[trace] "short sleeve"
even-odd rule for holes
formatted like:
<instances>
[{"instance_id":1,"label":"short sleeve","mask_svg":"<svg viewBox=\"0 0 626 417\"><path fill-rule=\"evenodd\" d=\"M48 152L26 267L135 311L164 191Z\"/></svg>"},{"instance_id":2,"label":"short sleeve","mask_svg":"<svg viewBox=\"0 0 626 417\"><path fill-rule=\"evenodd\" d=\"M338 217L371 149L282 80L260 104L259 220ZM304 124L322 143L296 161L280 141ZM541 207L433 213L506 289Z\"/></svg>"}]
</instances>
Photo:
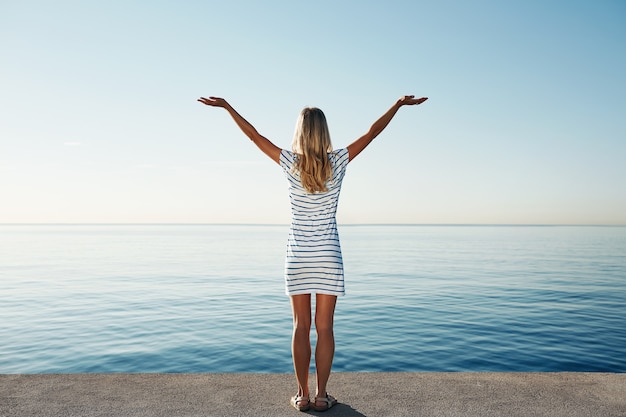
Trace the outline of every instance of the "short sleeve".
<instances>
[{"instance_id":1,"label":"short sleeve","mask_svg":"<svg viewBox=\"0 0 626 417\"><path fill-rule=\"evenodd\" d=\"M346 167L349 161L349 155L348 150L347 148L343 148L334 152L336 158L335 165L338 170L345 170Z\"/></svg>"},{"instance_id":2,"label":"short sleeve","mask_svg":"<svg viewBox=\"0 0 626 417\"><path fill-rule=\"evenodd\" d=\"M346 168L349 161L349 156L347 148L343 148L333 152L331 155L333 167L334 167L333 181L341 182L345 173Z\"/></svg>"},{"instance_id":3,"label":"short sleeve","mask_svg":"<svg viewBox=\"0 0 626 417\"><path fill-rule=\"evenodd\" d=\"M294 154L288 150L282 149L280 155L279 159L279 163L282 169L286 172L290 172L293 166L294 160Z\"/></svg>"}]
</instances>

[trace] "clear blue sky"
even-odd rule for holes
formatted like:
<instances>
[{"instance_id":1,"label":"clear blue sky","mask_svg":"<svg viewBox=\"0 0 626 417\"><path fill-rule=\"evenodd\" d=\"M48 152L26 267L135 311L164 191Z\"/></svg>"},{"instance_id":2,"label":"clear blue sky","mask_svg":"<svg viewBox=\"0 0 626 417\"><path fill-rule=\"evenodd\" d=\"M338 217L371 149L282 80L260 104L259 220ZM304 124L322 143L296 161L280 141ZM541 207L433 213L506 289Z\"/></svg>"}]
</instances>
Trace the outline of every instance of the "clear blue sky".
<instances>
[{"instance_id":1,"label":"clear blue sky","mask_svg":"<svg viewBox=\"0 0 626 417\"><path fill-rule=\"evenodd\" d=\"M303 106L312 105L325 110L335 148L344 147L359 136L403 93L431 97L424 105L402 109L385 132L348 167L338 214L339 223L401 223L626 224L626 2L621 0L579 1L263 1L0 1L0 223L67 222L289 223L286 183L279 167L250 144L223 110L203 106L195 101L201 95L225 96L257 129L280 147L289 148L297 115Z\"/></svg>"}]
</instances>

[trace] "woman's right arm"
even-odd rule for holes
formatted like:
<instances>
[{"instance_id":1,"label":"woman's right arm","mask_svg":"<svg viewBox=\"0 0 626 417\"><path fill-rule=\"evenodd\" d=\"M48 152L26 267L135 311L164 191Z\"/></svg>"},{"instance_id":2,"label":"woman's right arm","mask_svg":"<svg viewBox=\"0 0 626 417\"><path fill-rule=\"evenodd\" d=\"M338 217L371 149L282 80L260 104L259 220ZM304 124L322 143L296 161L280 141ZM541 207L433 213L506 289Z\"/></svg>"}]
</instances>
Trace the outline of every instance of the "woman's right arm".
<instances>
[{"instance_id":1,"label":"woman's right arm","mask_svg":"<svg viewBox=\"0 0 626 417\"><path fill-rule=\"evenodd\" d=\"M384 130L400 108L405 105L417 105L422 103L427 100L427 97L423 97L416 100L412 94L408 96L404 96L397 100L397 102L370 127L369 131L347 147L349 156L349 161L351 161L372 142L375 137L376 137Z\"/></svg>"},{"instance_id":2,"label":"woman's right arm","mask_svg":"<svg viewBox=\"0 0 626 417\"><path fill-rule=\"evenodd\" d=\"M280 157L281 149L275 145L269 140L263 136L229 104L225 99L217 97L212 97L206 98L202 97L196 101L198 101L206 105L217 107L221 107L227 110L235 122L245 135L249 137L256 146L268 156L277 163L279 163Z\"/></svg>"}]
</instances>

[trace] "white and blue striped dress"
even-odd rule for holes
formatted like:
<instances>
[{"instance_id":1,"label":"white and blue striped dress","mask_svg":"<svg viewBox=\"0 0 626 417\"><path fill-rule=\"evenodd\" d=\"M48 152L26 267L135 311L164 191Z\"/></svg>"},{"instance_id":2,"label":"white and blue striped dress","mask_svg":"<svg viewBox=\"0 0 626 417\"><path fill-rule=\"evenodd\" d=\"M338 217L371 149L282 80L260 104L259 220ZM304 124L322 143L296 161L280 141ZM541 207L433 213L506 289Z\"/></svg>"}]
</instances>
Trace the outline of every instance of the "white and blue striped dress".
<instances>
[{"instance_id":1,"label":"white and blue striped dress","mask_svg":"<svg viewBox=\"0 0 626 417\"><path fill-rule=\"evenodd\" d=\"M302 187L299 174L293 170L295 154L283 149L280 155L280 164L288 180L292 217L289 235L285 265L286 295L311 294L345 295L342 256L336 221L336 211L342 182L349 159L347 149L339 149L328 154L332 167L332 177L327 184L328 191L321 193L309 193Z\"/></svg>"}]
</instances>

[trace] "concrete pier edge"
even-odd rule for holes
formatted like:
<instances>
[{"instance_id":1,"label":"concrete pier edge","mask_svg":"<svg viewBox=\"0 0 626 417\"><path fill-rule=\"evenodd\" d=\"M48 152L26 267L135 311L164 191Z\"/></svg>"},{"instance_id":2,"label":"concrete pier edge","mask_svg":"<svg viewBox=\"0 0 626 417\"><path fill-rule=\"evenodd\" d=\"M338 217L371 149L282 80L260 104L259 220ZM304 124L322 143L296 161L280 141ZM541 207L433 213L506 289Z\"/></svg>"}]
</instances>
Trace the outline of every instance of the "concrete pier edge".
<instances>
[{"instance_id":1,"label":"concrete pier edge","mask_svg":"<svg viewBox=\"0 0 626 417\"><path fill-rule=\"evenodd\" d=\"M95 416L169 416L285 416L314 415L359 417L408 416L484 417L491 416L626 417L626 374L612 373L495 373L491 372L449 373L424 372L420 373L332 373L328 389L341 403L324 413L312 411L301 413L289 406L289 397L295 393L295 377L291 374L20 374L0 374L0 417ZM311 391L316 386L311 375Z\"/></svg>"}]
</instances>

